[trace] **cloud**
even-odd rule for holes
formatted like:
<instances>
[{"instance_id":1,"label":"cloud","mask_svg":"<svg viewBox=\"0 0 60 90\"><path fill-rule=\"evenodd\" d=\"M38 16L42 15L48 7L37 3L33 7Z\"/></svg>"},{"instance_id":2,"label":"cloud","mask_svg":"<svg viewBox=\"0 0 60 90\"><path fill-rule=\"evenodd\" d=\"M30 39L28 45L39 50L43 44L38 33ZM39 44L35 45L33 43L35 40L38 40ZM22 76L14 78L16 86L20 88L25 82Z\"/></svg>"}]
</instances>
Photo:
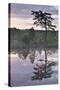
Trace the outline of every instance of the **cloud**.
<instances>
[{"instance_id":1,"label":"cloud","mask_svg":"<svg viewBox=\"0 0 60 90\"><path fill-rule=\"evenodd\" d=\"M40 26L36 27L37 26L33 25L33 21L32 18L27 19L19 18L13 17L15 18L11 18L10 21L11 22L10 27L15 27L21 29L28 29L32 27L33 27L38 30L42 29L41 28Z\"/></svg>"},{"instance_id":2,"label":"cloud","mask_svg":"<svg viewBox=\"0 0 60 90\"><path fill-rule=\"evenodd\" d=\"M33 26L33 22L31 18L27 19L25 19L21 18L23 19L19 18L13 17L15 18L11 18L11 27L22 28L27 28Z\"/></svg>"},{"instance_id":3,"label":"cloud","mask_svg":"<svg viewBox=\"0 0 60 90\"><path fill-rule=\"evenodd\" d=\"M56 6L52 6L44 5L40 5L26 4L11 4L11 16L16 17L29 18L31 18L32 17L31 12L31 10L41 10L45 12L45 11L48 12L52 13L53 14L58 14L58 7Z\"/></svg>"}]
</instances>

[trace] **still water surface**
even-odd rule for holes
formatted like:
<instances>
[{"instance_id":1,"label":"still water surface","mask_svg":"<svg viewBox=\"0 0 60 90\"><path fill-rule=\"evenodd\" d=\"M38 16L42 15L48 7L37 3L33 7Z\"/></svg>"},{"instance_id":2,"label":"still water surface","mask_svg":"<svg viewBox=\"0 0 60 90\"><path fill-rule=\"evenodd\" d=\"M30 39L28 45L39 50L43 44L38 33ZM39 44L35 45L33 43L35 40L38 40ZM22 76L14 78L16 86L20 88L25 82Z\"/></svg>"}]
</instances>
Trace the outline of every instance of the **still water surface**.
<instances>
[{"instance_id":1,"label":"still water surface","mask_svg":"<svg viewBox=\"0 0 60 90\"><path fill-rule=\"evenodd\" d=\"M32 85L37 85L52 84L57 84L58 82L58 50L54 51L55 52L49 51L47 53L47 59L48 61L52 61L56 62L56 65L52 67L52 69L54 72L51 76L50 78L45 78L44 80L44 78L41 80L32 80L31 77L32 79L34 69L33 69L37 63L40 63L41 64L43 62L44 64L44 61L41 62L39 62L39 59L41 59L45 60L45 53L43 49L41 52L37 50L35 50L35 54L34 63L31 63L31 61L29 57L30 54L28 54L26 58L23 58L23 56L21 54L22 58L20 57L19 56L16 52L16 54L11 54L11 86L17 86Z\"/></svg>"}]
</instances>

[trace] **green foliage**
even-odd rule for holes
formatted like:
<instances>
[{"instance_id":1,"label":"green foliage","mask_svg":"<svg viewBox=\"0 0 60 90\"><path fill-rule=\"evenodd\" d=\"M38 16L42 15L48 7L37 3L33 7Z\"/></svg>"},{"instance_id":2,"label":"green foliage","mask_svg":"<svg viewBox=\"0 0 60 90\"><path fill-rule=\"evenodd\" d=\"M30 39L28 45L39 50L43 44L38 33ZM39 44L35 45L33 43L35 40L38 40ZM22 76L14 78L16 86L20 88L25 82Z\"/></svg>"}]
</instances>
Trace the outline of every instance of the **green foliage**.
<instances>
[{"instance_id":1,"label":"green foliage","mask_svg":"<svg viewBox=\"0 0 60 90\"><path fill-rule=\"evenodd\" d=\"M29 31L29 39L32 40L33 40L35 36L34 30L33 26Z\"/></svg>"},{"instance_id":2,"label":"green foliage","mask_svg":"<svg viewBox=\"0 0 60 90\"><path fill-rule=\"evenodd\" d=\"M22 40L24 44L27 44L25 45L29 44L29 37L25 35Z\"/></svg>"},{"instance_id":3,"label":"green foliage","mask_svg":"<svg viewBox=\"0 0 60 90\"><path fill-rule=\"evenodd\" d=\"M30 32L30 29L27 30L20 30L20 29L11 28L9 29L9 33L10 33L10 47L12 50L16 50L16 49L23 49L23 48L35 48L36 49L36 48L41 48L41 47L44 48L44 44L45 44L45 31L43 31L42 30L40 31L40 30L33 30L33 35L32 32ZM46 46L47 48L52 48L55 47L55 48L58 47L58 31L47 31L48 34L47 34L47 46ZM30 34L30 35L29 34ZM32 35L31 34L32 34ZM31 36L30 35L31 35ZM32 36L32 37L31 37Z\"/></svg>"}]
</instances>

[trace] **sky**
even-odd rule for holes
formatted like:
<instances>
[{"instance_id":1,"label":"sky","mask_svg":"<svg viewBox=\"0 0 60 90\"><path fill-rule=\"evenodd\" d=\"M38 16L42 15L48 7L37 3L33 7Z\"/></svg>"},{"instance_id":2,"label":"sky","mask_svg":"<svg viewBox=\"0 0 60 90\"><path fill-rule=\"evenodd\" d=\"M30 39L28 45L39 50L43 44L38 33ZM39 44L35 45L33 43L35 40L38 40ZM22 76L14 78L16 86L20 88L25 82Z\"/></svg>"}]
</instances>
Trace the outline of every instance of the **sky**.
<instances>
[{"instance_id":1,"label":"sky","mask_svg":"<svg viewBox=\"0 0 60 90\"><path fill-rule=\"evenodd\" d=\"M52 17L56 20L52 21L54 22L52 23L56 25L56 29L58 29L58 7L57 6L53 6L41 5L25 4L20 4L12 3L11 6L10 11L11 9L10 16L10 27L13 27L21 29L31 29L29 28L34 27L34 29L36 29L40 30L41 28L41 26L35 27L37 26L33 25L34 19L33 21L33 16L31 14L31 10L38 11L38 10L42 10L44 12L48 12L52 14Z\"/></svg>"}]
</instances>

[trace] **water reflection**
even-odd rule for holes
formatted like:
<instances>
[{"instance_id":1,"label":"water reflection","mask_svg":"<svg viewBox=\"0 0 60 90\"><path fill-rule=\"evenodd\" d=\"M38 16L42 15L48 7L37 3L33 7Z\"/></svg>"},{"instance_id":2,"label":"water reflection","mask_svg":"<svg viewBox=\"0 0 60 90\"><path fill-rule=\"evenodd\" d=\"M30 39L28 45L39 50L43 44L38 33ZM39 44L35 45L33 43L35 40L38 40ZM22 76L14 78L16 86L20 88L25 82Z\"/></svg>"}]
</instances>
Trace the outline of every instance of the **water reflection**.
<instances>
[{"instance_id":1,"label":"water reflection","mask_svg":"<svg viewBox=\"0 0 60 90\"><path fill-rule=\"evenodd\" d=\"M33 69L33 73L32 71L33 75L31 78L33 80L41 80L45 78L50 78L54 71L52 69L53 66L56 65L56 62L51 60L48 60L46 57L47 61L47 63L44 57L43 59L44 56L43 55L41 59L42 51L44 55L45 49L41 50L43 49L36 49L38 50L34 49L22 49L24 50L16 51L17 53L18 51L18 55L21 59L22 57L22 60L25 60L28 56L30 61L33 65L36 60L37 64L36 62L35 65ZM56 49L46 49L46 52L47 56L52 54L54 51L54 53L58 50ZM37 55L39 52L39 56Z\"/></svg>"},{"instance_id":2,"label":"water reflection","mask_svg":"<svg viewBox=\"0 0 60 90\"><path fill-rule=\"evenodd\" d=\"M18 56L21 58L23 58L23 60L27 58L25 57L27 57L29 53L29 49L24 50L26 49L24 49L18 52Z\"/></svg>"},{"instance_id":3,"label":"water reflection","mask_svg":"<svg viewBox=\"0 0 60 90\"><path fill-rule=\"evenodd\" d=\"M34 75L33 77L32 75L32 80L42 80L44 78L50 78L52 74L54 71L52 70L52 66L56 65L56 63L52 61L48 62L47 64L43 64L43 63L39 65L40 64L36 64L36 66L34 68L34 73L33 71Z\"/></svg>"}]
</instances>

